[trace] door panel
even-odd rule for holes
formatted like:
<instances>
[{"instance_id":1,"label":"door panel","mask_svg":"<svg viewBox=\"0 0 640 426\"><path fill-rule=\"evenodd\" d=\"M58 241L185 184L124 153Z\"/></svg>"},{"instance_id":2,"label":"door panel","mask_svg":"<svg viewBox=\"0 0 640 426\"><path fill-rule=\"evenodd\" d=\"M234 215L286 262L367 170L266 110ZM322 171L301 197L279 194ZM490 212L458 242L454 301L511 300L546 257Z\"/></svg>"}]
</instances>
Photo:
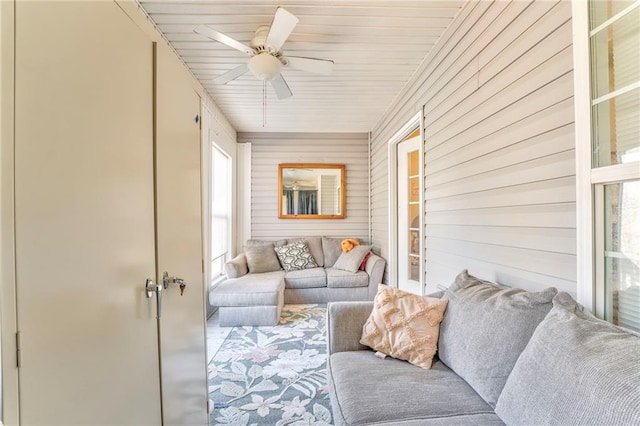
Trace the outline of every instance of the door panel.
<instances>
[{"instance_id":1,"label":"door panel","mask_svg":"<svg viewBox=\"0 0 640 426\"><path fill-rule=\"evenodd\" d=\"M22 350L22 366L19 370L21 423L27 425L48 424L107 424L160 425L160 393L156 324L151 301L143 296L144 279L155 274L154 250L152 44L114 2L16 2L16 38L15 173L17 308Z\"/></svg>"},{"instance_id":2,"label":"door panel","mask_svg":"<svg viewBox=\"0 0 640 426\"><path fill-rule=\"evenodd\" d=\"M160 322L161 328L162 379L164 425L207 425L207 403L205 321L202 227L201 184L201 146L200 123L200 98L193 88L190 77L185 68L165 45L158 45L156 56L156 112L157 134L156 139L157 207L156 211L159 276L166 270L170 275L182 278L188 284L182 297L178 286L171 284L163 296L163 312Z\"/></svg>"},{"instance_id":3,"label":"door panel","mask_svg":"<svg viewBox=\"0 0 640 426\"><path fill-rule=\"evenodd\" d=\"M420 200L421 184L422 178L419 165L420 141L419 135L398 144L398 177L397 181L398 207L398 289L422 295L421 274L422 253L421 246L422 236L420 219L422 212Z\"/></svg>"}]
</instances>

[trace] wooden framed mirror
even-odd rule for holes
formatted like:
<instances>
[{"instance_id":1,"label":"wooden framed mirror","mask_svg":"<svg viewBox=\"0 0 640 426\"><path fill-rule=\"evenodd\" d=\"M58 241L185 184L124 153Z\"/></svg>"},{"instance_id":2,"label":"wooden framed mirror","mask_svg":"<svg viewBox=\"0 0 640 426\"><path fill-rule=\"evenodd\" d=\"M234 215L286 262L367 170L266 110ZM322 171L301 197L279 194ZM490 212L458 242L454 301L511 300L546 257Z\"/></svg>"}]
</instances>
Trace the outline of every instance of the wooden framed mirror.
<instances>
[{"instance_id":1,"label":"wooden framed mirror","mask_svg":"<svg viewBox=\"0 0 640 426\"><path fill-rule=\"evenodd\" d=\"M346 215L346 190L345 165L335 164L280 164L278 172L278 217L282 219L344 219Z\"/></svg>"}]
</instances>

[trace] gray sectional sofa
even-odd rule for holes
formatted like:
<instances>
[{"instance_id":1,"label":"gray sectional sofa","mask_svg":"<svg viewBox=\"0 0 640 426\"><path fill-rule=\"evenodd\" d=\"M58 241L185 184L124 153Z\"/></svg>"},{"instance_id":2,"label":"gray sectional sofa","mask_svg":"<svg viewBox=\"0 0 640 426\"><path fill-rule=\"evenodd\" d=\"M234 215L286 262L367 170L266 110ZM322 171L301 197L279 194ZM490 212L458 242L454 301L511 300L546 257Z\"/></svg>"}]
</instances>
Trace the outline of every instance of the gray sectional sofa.
<instances>
[{"instance_id":1,"label":"gray sectional sofa","mask_svg":"<svg viewBox=\"0 0 640 426\"><path fill-rule=\"evenodd\" d=\"M506 288L474 278L464 271L443 294L433 296L449 299L438 338L438 353L431 369L426 370L393 358L382 359L360 342L363 326L372 311L374 302L341 302L328 304L328 380L335 425L591 425L640 425L640 336L595 318L565 293L558 293L553 287L537 293Z\"/></svg>"},{"instance_id":2,"label":"gray sectional sofa","mask_svg":"<svg viewBox=\"0 0 640 426\"><path fill-rule=\"evenodd\" d=\"M221 326L252 325L277 325L283 304L327 303L334 301L360 301L373 300L379 283L381 283L386 261L373 253L368 257L364 270L355 271L336 268L342 254L341 246L342 238L318 237L303 237L287 240L270 241L248 240L244 251L225 264L227 280L210 291L209 298L210 304L219 308ZM318 267L287 271L283 270L274 252L276 247L282 247L293 242L303 240L306 244ZM363 252L370 250L370 246L360 246L359 250Z\"/></svg>"}]
</instances>

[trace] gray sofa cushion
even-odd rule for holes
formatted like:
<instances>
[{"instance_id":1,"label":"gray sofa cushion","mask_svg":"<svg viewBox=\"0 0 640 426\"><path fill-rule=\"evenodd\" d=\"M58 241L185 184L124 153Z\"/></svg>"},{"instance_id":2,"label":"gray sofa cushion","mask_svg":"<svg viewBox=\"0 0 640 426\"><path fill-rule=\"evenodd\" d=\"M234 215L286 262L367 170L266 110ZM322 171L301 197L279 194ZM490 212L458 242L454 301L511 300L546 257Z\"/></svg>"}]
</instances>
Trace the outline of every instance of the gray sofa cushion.
<instances>
[{"instance_id":1,"label":"gray sofa cushion","mask_svg":"<svg viewBox=\"0 0 640 426\"><path fill-rule=\"evenodd\" d=\"M316 262L320 267L324 266L324 255L322 245L322 237L307 237L303 239L307 244L311 253L313 256Z\"/></svg>"},{"instance_id":2,"label":"gray sofa cushion","mask_svg":"<svg viewBox=\"0 0 640 426\"><path fill-rule=\"evenodd\" d=\"M468 384L440 362L435 362L431 370L427 371L400 360L389 358L383 360L376 357L373 351L335 352L329 359L329 389L336 425L405 424L449 424L492 425L503 424L493 412L492 408L481 399Z\"/></svg>"},{"instance_id":3,"label":"gray sofa cushion","mask_svg":"<svg viewBox=\"0 0 640 426\"><path fill-rule=\"evenodd\" d=\"M517 362L498 401L496 412L508 424L551 424L640 425L640 337L596 318L587 312L566 293L559 293L553 300L554 307L538 327Z\"/></svg>"},{"instance_id":4,"label":"gray sofa cushion","mask_svg":"<svg viewBox=\"0 0 640 426\"><path fill-rule=\"evenodd\" d=\"M249 270L249 272L254 273L272 272L280 270L281 266L276 255L273 244L269 243L270 244L254 245L245 246L245 253Z\"/></svg>"},{"instance_id":5,"label":"gray sofa cushion","mask_svg":"<svg viewBox=\"0 0 640 426\"><path fill-rule=\"evenodd\" d=\"M367 273L363 271L358 271L355 273L337 269L330 268L326 270L327 278L327 287L334 288L343 288L366 287L369 285L369 277Z\"/></svg>"},{"instance_id":6,"label":"gray sofa cushion","mask_svg":"<svg viewBox=\"0 0 640 426\"><path fill-rule=\"evenodd\" d=\"M344 238L338 238L322 237L322 244L324 260L324 267L328 268L332 267L342 252L341 243Z\"/></svg>"},{"instance_id":7,"label":"gray sofa cushion","mask_svg":"<svg viewBox=\"0 0 640 426\"><path fill-rule=\"evenodd\" d=\"M240 277L248 273L248 268L246 256L243 252L236 256L236 257L225 263L225 275L229 278L235 278Z\"/></svg>"},{"instance_id":8,"label":"gray sofa cushion","mask_svg":"<svg viewBox=\"0 0 640 426\"><path fill-rule=\"evenodd\" d=\"M372 246L370 245L362 245L353 247L350 251L341 253L337 260L336 260L332 268L351 272L353 273L357 272L361 264L365 257L371 250Z\"/></svg>"},{"instance_id":9,"label":"gray sofa cushion","mask_svg":"<svg viewBox=\"0 0 640 426\"><path fill-rule=\"evenodd\" d=\"M285 274L285 280L286 288L296 289L326 287L327 283L325 268L317 267L319 268L304 269L302 270L290 271Z\"/></svg>"},{"instance_id":10,"label":"gray sofa cushion","mask_svg":"<svg viewBox=\"0 0 640 426\"><path fill-rule=\"evenodd\" d=\"M246 241L245 248L251 246L256 246L267 245L271 244L275 247L277 247L282 246L287 244L287 240L286 239L274 240L260 240L250 239Z\"/></svg>"},{"instance_id":11,"label":"gray sofa cushion","mask_svg":"<svg viewBox=\"0 0 640 426\"><path fill-rule=\"evenodd\" d=\"M443 298L450 299L440 329L438 351L439 359L469 383L488 404L494 407L507 379L518 357L527 344L535 329L552 307L551 301L558 291L554 288L549 288L537 293L532 293L519 289L504 288L496 284L480 280L470 275L464 270L446 291Z\"/></svg>"},{"instance_id":12,"label":"gray sofa cushion","mask_svg":"<svg viewBox=\"0 0 640 426\"><path fill-rule=\"evenodd\" d=\"M214 297L210 300L211 306L251 306L278 305L280 299L284 290L284 271L277 271L268 273L254 274L248 274L242 277L233 279L228 279L215 288L213 293Z\"/></svg>"}]
</instances>

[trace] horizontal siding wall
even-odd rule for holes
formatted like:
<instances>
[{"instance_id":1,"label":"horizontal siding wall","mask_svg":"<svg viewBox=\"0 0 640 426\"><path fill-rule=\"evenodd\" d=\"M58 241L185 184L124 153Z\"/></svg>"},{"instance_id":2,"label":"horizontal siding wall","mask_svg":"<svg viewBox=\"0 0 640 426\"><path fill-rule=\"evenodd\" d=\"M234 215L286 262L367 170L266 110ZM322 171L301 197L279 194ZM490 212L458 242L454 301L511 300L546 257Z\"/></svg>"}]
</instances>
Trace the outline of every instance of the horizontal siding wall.
<instances>
[{"instance_id":1,"label":"horizontal siding wall","mask_svg":"<svg viewBox=\"0 0 640 426\"><path fill-rule=\"evenodd\" d=\"M462 269L469 269L471 274L508 285L533 290L551 286L576 294L575 174L571 10L570 1L469 2L463 9L372 133L372 236L375 244L388 248L387 146L389 138L420 110L424 110L426 283L428 292L440 285L449 285Z\"/></svg>"},{"instance_id":2,"label":"horizontal siding wall","mask_svg":"<svg viewBox=\"0 0 640 426\"><path fill-rule=\"evenodd\" d=\"M364 242L369 242L369 180L368 157L368 135L360 133L343 134L249 133L238 133L238 142L252 142L251 169L251 237L255 239L267 239L290 238L305 236L328 236L357 238ZM346 174L346 219L278 219L278 165L282 163L304 163L345 164Z\"/></svg>"}]
</instances>

